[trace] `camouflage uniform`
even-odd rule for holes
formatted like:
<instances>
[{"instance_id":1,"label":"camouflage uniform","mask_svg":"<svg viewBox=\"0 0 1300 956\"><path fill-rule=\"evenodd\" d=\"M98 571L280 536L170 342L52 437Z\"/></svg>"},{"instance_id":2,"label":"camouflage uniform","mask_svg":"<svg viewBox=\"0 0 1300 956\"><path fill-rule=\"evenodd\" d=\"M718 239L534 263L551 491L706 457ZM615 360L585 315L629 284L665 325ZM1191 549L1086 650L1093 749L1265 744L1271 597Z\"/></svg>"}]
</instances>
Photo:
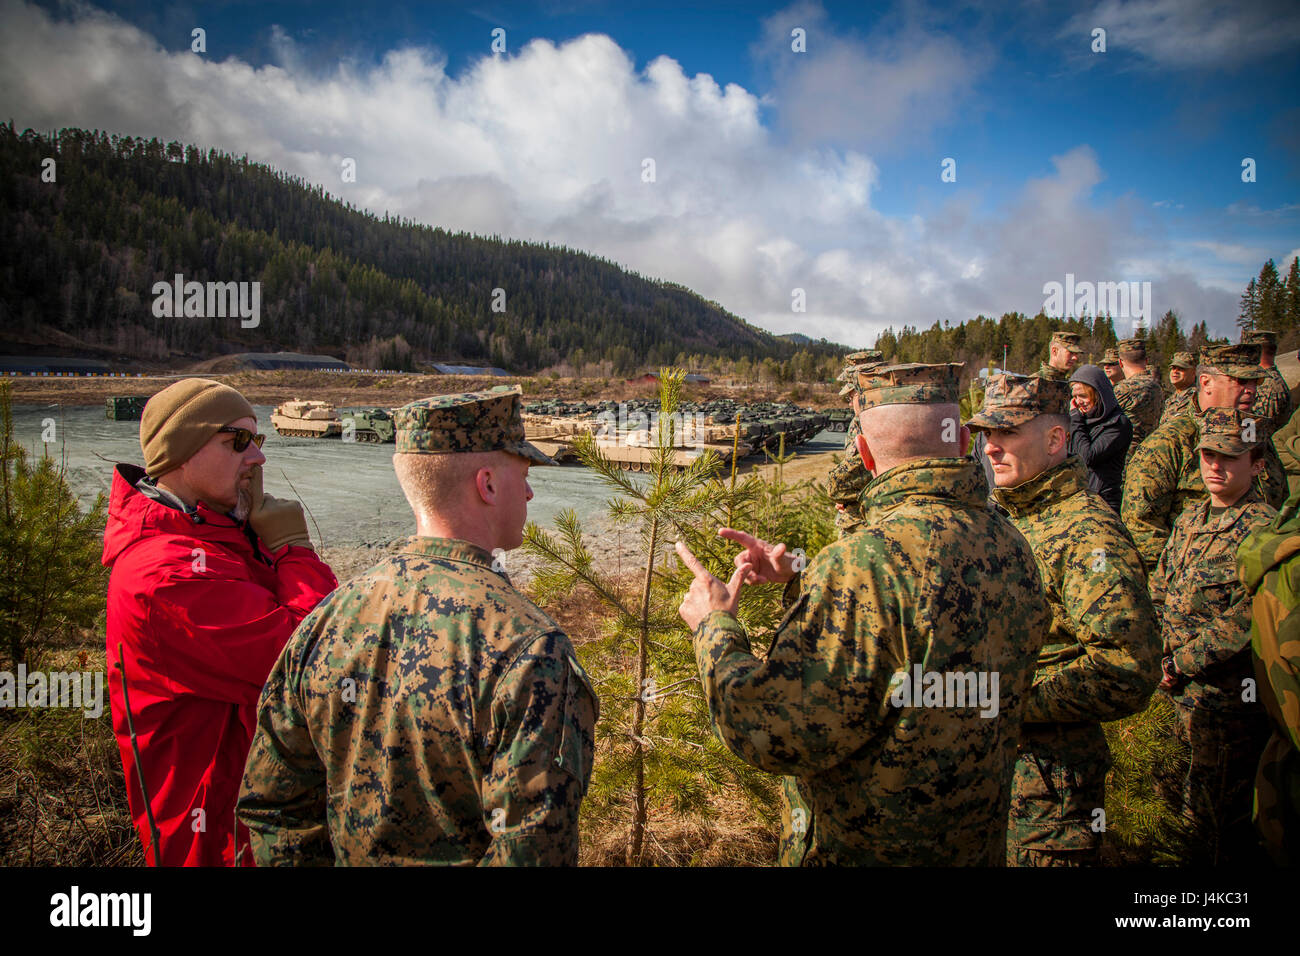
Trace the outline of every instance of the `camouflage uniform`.
<instances>
[{"instance_id":1,"label":"camouflage uniform","mask_svg":"<svg viewBox=\"0 0 1300 956\"><path fill-rule=\"evenodd\" d=\"M1207 495L1201 476L1197 447L1201 410L1198 397L1194 396L1185 412L1158 426L1126 469L1121 515L1148 568L1154 569L1168 539L1173 523L1185 509L1202 501ZM1249 346L1217 346L1206 349L1201 364L1222 368L1225 374L1244 378L1263 371L1250 361ZM1287 481L1280 462L1270 443L1265 452L1266 469L1255 481L1261 496L1271 507L1279 507L1286 497ZM1254 357L1258 357L1258 347L1254 347Z\"/></svg>"},{"instance_id":2,"label":"camouflage uniform","mask_svg":"<svg viewBox=\"0 0 1300 956\"><path fill-rule=\"evenodd\" d=\"M598 701L568 639L556 624L516 590L485 549L467 541L413 536L401 550L329 596L301 625L285 647L263 691L257 729L243 779L237 814L249 829L258 865L453 864L577 864L578 814L592 768ZM504 450L538 461L548 460L524 441L517 392L446 396L406 405L395 413L398 453Z\"/></svg>"},{"instance_id":3,"label":"camouflage uniform","mask_svg":"<svg viewBox=\"0 0 1300 956\"><path fill-rule=\"evenodd\" d=\"M1272 435L1271 442L1287 477L1289 498L1300 490L1300 411L1296 411L1283 428Z\"/></svg>"},{"instance_id":4,"label":"camouflage uniform","mask_svg":"<svg viewBox=\"0 0 1300 956\"><path fill-rule=\"evenodd\" d=\"M1252 596L1252 656L1258 691L1273 728L1260 760L1255 783L1254 821L1268 851L1279 866L1300 864L1300 614L1293 613L1300 602L1300 531L1300 499L1292 497L1267 528L1256 530L1238 550L1238 575Z\"/></svg>"},{"instance_id":5,"label":"camouflage uniform","mask_svg":"<svg viewBox=\"0 0 1300 956\"><path fill-rule=\"evenodd\" d=\"M1079 345L1080 334L1072 332L1054 332L1051 342L1065 346L1071 353L1082 354L1082 349ZM1046 361L1041 364L1036 376L1054 381L1068 382L1071 372L1057 369Z\"/></svg>"},{"instance_id":6,"label":"camouflage uniform","mask_svg":"<svg viewBox=\"0 0 1300 956\"><path fill-rule=\"evenodd\" d=\"M754 655L743 625L725 612L710 612L694 634L696 657L715 729L728 748L756 768L797 777L797 799L783 821L783 861L815 865L998 865L1005 856L1005 818L1016 742L1037 639L1048 619L1032 554L1005 519L987 510L980 468L967 457L908 460L873 479L863 496L864 528L826 546L786 589L787 610L765 659ZM998 673L997 715L982 717L979 706L908 706L914 667L925 672ZM956 404L956 375L937 365L882 368L862 396L867 404L914 402ZM931 374L949 381L918 382Z\"/></svg>"},{"instance_id":7,"label":"camouflage uniform","mask_svg":"<svg viewBox=\"0 0 1300 956\"><path fill-rule=\"evenodd\" d=\"M1273 365L1264 369L1264 376L1259 382L1251 411L1256 417L1268 420L1273 432L1282 429L1291 417L1292 409L1291 391L1277 367ZM1243 336L1243 343L1253 345L1270 346L1276 351L1277 337L1275 332L1264 330L1247 330Z\"/></svg>"},{"instance_id":8,"label":"camouflage uniform","mask_svg":"<svg viewBox=\"0 0 1300 956\"><path fill-rule=\"evenodd\" d=\"M1256 768L1268 734L1266 715L1253 694L1244 690L1252 673L1250 653L1250 596L1237 577L1236 554L1247 534L1270 523L1275 514L1252 487L1237 503L1215 515L1208 498L1179 516L1151 580L1151 597L1160 615L1167 679L1162 686L1174 699L1178 716L1177 735L1189 751L1189 766L1180 787L1171 787L1159 776L1156 782L1165 800L1191 823L1207 863L1248 862L1256 841L1250 827L1251 796ZM1200 446L1236 457L1248 453L1251 444L1240 441L1241 416L1235 409L1208 409L1203 418Z\"/></svg>"},{"instance_id":9,"label":"camouflage uniform","mask_svg":"<svg viewBox=\"0 0 1300 956\"><path fill-rule=\"evenodd\" d=\"M836 508L835 523L840 537L855 532L862 522L859 498L873 475L865 469L856 447L856 438L861 432L860 421L855 413L847 430L843 458L831 468L828 477L828 494L834 505L844 505ZM880 365L884 354L874 349L852 353L846 357L847 365L838 378L846 383L839 394L850 397L857 392L857 374Z\"/></svg>"},{"instance_id":10,"label":"camouflage uniform","mask_svg":"<svg viewBox=\"0 0 1300 956\"><path fill-rule=\"evenodd\" d=\"M1159 423L1165 400L1164 392L1151 370L1145 369L1132 375L1128 375L1114 387L1116 401L1133 426L1133 436L1126 455L1126 466L1142 443L1154 430ZM1117 352L1120 358L1132 361L1145 361L1145 343L1139 339L1125 339L1120 342Z\"/></svg>"},{"instance_id":11,"label":"camouflage uniform","mask_svg":"<svg viewBox=\"0 0 1300 956\"><path fill-rule=\"evenodd\" d=\"M1162 410L1159 424L1163 424L1167 420L1185 410L1195 394L1197 387L1195 376L1197 371L1195 357L1190 351L1175 352L1170 368L1176 367L1193 373L1193 380L1191 384L1182 388L1175 388L1174 392L1166 399Z\"/></svg>"},{"instance_id":12,"label":"camouflage uniform","mask_svg":"<svg viewBox=\"0 0 1300 956\"><path fill-rule=\"evenodd\" d=\"M1159 679L1159 654L1155 620L1139 555L1113 511L1087 487L1087 475L1078 459L1072 456L1015 487L994 489L993 496L1032 547L1043 581L1052 619L1043 632L1034 681L1026 707L1008 819L1008 865L1061 866L1096 864L1101 838L1095 811L1104 807L1104 787L1111 756L1100 724L1141 711ZM1006 374L991 382L983 411L968 424L978 429L1013 428L1043 414L1064 414L1070 394L1067 387Z\"/></svg>"},{"instance_id":13,"label":"camouflage uniform","mask_svg":"<svg viewBox=\"0 0 1300 956\"><path fill-rule=\"evenodd\" d=\"M1111 378L1111 372L1117 369L1121 365L1118 350L1114 348L1110 348L1105 350L1099 365L1102 368L1103 372L1112 383L1113 388L1123 381L1123 374L1121 369L1119 372L1119 380Z\"/></svg>"}]
</instances>

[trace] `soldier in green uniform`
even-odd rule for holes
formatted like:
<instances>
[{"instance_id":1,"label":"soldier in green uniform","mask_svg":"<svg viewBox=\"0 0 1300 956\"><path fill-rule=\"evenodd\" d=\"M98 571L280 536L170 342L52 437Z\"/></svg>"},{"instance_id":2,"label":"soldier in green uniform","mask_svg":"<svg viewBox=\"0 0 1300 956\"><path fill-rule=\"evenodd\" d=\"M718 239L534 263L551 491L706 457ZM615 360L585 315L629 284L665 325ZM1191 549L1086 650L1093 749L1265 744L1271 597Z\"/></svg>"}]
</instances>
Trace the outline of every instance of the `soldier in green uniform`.
<instances>
[{"instance_id":1,"label":"soldier in green uniform","mask_svg":"<svg viewBox=\"0 0 1300 956\"><path fill-rule=\"evenodd\" d=\"M1160 424L1126 468L1121 515L1149 570L1154 570L1176 519L1185 509L1205 499L1206 489L1200 475L1197 420L1205 410L1213 407L1235 408L1247 414L1251 411L1256 383L1263 373L1258 363L1259 347L1244 345L1208 346L1202 350L1197 389L1183 412ZM1256 480L1263 500L1277 509L1286 498L1287 479L1271 442L1265 448L1265 470ZM1255 426L1261 435L1267 437L1267 424L1256 419Z\"/></svg>"},{"instance_id":2,"label":"soldier in green uniform","mask_svg":"<svg viewBox=\"0 0 1300 956\"><path fill-rule=\"evenodd\" d=\"M1052 615L1038 644L1037 669L1027 703L1008 820L1007 864L1018 866L1075 866L1097 864L1104 822L1104 788L1111 756L1100 724L1141 711L1158 682L1160 649L1142 561L1115 513L1088 487L1086 472L1077 457L1068 455L1068 384L1035 377L1002 374L990 382L983 410L968 423L986 433L986 450L996 475L993 497L1033 548Z\"/></svg>"},{"instance_id":3,"label":"soldier in green uniform","mask_svg":"<svg viewBox=\"0 0 1300 956\"><path fill-rule=\"evenodd\" d=\"M1292 412L1291 391L1275 364L1277 349L1277 333L1266 330L1246 330L1243 336L1243 343L1251 345L1259 345L1261 349L1261 366L1265 373L1257 387L1252 412L1256 417L1266 419L1270 424L1270 431L1275 432L1283 428L1290 419Z\"/></svg>"},{"instance_id":4,"label":"soldier in green uniform","mask_svg":"<svg viewBox=\"0 0 1300 956\"><path fill-rule=\"evenodd\" d=\"M846 366L838 378L845 383L840 393L841 397L847 397L854 410L854 416L847 430L843 458L831 468L828 477L828 494L836 508L835 523L840 537L853 533L861 524L862 518L859 502L860 495L872 477L865 469L856 451L856 438L861 432L857 403L857 381L859 372L875 367L882 363L883 354L875 349L852 353L846 357Z\"/></svg>"},{"instance_id":5,"label":"soldier in green uniform","mask_svg":"<svg viewBox=\"0 0 1300 956\"><path fill-rule=\"evenodd\" d=\"M1144 340L1135 338L1120 340L1117 351L1125 378L1114 388L1116 401L1133 426L1133 433L1126 457L1126 464L1130 462L1141 444L1157 427L1165 401L1163 390L1153 374L1148 370Z\"/></svg>"},{"instance_id":6,"label":"soldier in green uniform","mask_svg":"<svg viewBox=\"0 0 1300 956\"><path fill-rule=\"evenodd\" d=\"M864 527L826 546L800 574L787 550L728 528L719 533L743 546L728 584L710 575L680 543L677 551L696 577L679 610L693 636L698 667L715 729L726 746L753 767L796 777L799 802L784 813L783 839L798 846L782 860L810 865L999 865L1005 858L1005 820L1023 706L1038 642L1049 621L1033 554L1007 521L987 508L978 464L960 454L969 436L958 420L958 365L898 365L861 374L862 432L856 443L867 469L876 475L863 494ZM785 582L787 611L764 658L754 655L744 626L734 616L742 583Z\"/></svg>"},{"instance_id":7,"label":"soldier in green uniform","mask_svg":"<svg viewBox=\"0 0 1300 956\"><path fill-rule=\"evenodd\" d=\"M1187 408L1196 392L1196 362L1192 352L1182 351L1174 354L1169 371L1170 384L1175 390L1166 400L1161 415L1160 424Z\"/></svg>"},{"instance_id":8,"label":"soldier in green uniform","mask_svg":"<svg viewBox=\"0 0 1300 956\"><path fill-rule=\"evenodd\" d=\"M396 553L327 597L289 639L264 689L236 813L249 830L257 865L404 864L577 864L578 813L591 774L598 701L568 639L559 626L514 589L501 567L500 554L520 546L530 492L528 464L550 460L525 440L517 390L439 396L397 409L395 471L416 518L418 532Z\"/></svg>"},{"instance_id":9,"label":"soldier in green uniform","mask_svg":"<svg viewBox=\"0 0 1300 956\"><path fill-rule=\"evenodd\" d=\"M1238 550L1238 576L1252 596L1252 657L1258 692L1270 719L1271 733L1259 762L1255 784L1254 821L1268 852L1278 866L1290 866L1300 863L1300 614L1295 612L1300 603L1300 498L1292 496L1267 528L1259 529L1246 539Z\"/></svg>"},{"instance_id":10,"label":"soldier in green uniform","mask_svg":"<svg viewBox=\"0 0 1300 956\"><path fill-rule=\"evenodd\" d=\"M1160 616L1164 655L1161 688L1176 702L1178 739L1188 748L1189 765L1180 787L1173 787L1156 778L1165 801L1191 824L1197 861L1214 865L1258 862L1250 819L1255 772L1268 734L1268 721L1253 684L1250 645L1251 598L1237 575L1237 550L1248 534L1270 523L1277 512L1261 500L1252 480L1263 470L1264 442L1244 421L1252 414L1226 408L1210 408L1200 417L1199 465L1208 498L1180 514L1151 580L1151 596Z\"/></svg>"},{"instance_id":11,"label":"soldier in green uniform","mask_svg":"<svg viewBox=\"0 0 1300 956\"><path fill-rule=\"evenodd\" d=\"M1079 363L1082 352L1079 333L1064 331L1053 332L1049 347L1048 361L1042 364L1035 375L1055 381L1067 381Z\"/></svg>"},{"instance_id":12,"label":"soldier in green uniform","mask_svg":"<svg viewBox=\"0 0 1300 956\"><path fill-rule=\"evenodd\" d=\"M1113 386L1117 385L1124 380L1125 375L1117 349L1111 348L1104 351L1100 366Z\"/></svg>"}]
</instances>

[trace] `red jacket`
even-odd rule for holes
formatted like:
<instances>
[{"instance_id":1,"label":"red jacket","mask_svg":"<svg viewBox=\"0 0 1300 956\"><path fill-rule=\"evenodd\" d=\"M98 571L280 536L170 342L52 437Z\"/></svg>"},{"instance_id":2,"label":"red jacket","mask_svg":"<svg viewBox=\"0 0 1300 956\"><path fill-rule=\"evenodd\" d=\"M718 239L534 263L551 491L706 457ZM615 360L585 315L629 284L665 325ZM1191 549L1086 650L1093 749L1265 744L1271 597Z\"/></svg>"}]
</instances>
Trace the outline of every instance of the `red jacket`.
<instances>
[{"instance_id":1,"label":"red jacket","mask_svg":"<svg viewBox=\"0 0 1300 956\"><path fill-rule=\"evenodd\" d=\"M138 466L119 464L114 474L102 561L111 571L107 602L107 647L111 716L124 766L131 815L151 866L155 861L130 737L117 662L121 642L134 726L164 865L234 865L235 803L256 722L257 703L266 677L297 624L338 584L332 572L309 547L286 546L273 556L233 519L200 504L191 514L142 492L135 486L145 473ZM239 824L240 865L252 865L247 830Z\"/></svg>"}]
</instances>

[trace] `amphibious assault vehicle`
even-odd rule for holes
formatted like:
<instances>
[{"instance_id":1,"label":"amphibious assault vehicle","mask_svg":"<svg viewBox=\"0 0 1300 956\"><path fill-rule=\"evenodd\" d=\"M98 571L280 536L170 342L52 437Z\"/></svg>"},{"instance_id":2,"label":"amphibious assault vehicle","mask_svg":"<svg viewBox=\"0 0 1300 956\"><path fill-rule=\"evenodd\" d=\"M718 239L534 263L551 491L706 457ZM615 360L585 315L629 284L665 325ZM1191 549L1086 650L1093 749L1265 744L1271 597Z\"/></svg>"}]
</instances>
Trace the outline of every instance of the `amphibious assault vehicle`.
<instances>
[{"instance_id":1,"label":"amphibious assault vehicle","mask_svg":"<svg viewBox=\"0 0 1300 956\"><path fill-rule=\"evenodd\" d=\"M352 440L367 443L395 443L395 425L390 411L382 408L368 408L342 414L343 430L342 436L346 441L349 436L348 423L352 425Z\"/></svg>"}]
</instances>

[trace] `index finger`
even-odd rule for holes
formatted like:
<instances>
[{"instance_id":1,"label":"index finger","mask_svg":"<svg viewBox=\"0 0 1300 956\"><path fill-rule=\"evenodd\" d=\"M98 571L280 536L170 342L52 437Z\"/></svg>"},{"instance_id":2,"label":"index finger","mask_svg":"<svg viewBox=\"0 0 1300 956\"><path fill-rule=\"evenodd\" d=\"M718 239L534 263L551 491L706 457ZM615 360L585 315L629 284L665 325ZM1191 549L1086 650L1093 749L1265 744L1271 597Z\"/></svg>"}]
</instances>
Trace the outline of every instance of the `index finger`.
<instances>
[{"instance_id":1,"label":"index finger","mask_svg":"<svg viewBox=\"0 0 1300 956\"><path fill-rule=\"evenodd\" d=\"M712 578L711 574L698 560L689 549L684 541L678 540L675 545L675 549L680 559L691 572L698 578Z\"/></svg>"},{"instance_id":2,"label":"index finger","mask_svg":"<svg viewBox=\"0 0 1300 956\"><path fill-rule=\"evenodd\" d=\"M750 548L755 547L758 543L758 539L747 533L735 529L727 528L722 528L717 531L718 536L728 539L746 548Z\"/></svg>"}]
</instances>

